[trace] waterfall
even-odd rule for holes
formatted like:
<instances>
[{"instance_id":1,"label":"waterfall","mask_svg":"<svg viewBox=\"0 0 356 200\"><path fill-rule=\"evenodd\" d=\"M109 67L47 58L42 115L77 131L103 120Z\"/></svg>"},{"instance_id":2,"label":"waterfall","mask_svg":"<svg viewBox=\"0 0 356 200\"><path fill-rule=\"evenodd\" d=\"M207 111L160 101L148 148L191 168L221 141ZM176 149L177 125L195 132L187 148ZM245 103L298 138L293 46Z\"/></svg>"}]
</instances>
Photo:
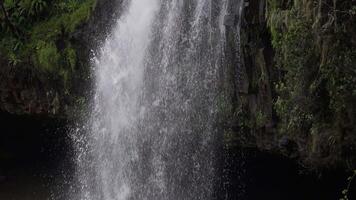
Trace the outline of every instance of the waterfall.
<instances>
[{"instance_id":1,"label":"waterfall","mask_svg":"<svg viewBox=\"0 0 356 200\"><path fill-rule=\"evenodd\" d=\"M224 28L224 18L227 8L225 0L128 0L123 2L124 10L114 29L101 48L99 54L94 58L95 74L95 93L91 115L86 126L87 130L84 136L76 138L77 148L77 172L80 191L73 195L72 199L89 200L183 200L188 199L206 200L213 199L216 180L216 143L218 137L216 123L218 110L217 103L219 92L219 76L224 50L225 35Z\"/></svg>"}]
</instances>

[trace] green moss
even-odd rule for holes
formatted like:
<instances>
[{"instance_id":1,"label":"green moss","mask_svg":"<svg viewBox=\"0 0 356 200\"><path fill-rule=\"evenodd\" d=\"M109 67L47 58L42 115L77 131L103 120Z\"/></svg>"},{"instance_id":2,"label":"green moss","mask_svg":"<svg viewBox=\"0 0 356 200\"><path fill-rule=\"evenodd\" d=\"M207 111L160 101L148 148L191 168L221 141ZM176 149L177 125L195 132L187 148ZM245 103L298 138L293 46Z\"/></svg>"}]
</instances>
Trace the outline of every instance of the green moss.
<instances>
[{"instance_id":1,"label":"green moss","mask_svg":"<svg viewBox=\"0 0 356 200\"><path fill-rule=\"evenodd\" d=\"M256 123L255 121L255 123L257 128L259 128L264 127L267 123L267 118L265 114L260 111L259 111L254 115L256 115L255 118Z\"/></svg>"},{"instance_id":2,"label":"green moss","mask_svg":"<svg viewBox=\"0 0 356 200\"><path fill-rule=\"evenodd\" d=\"M38 64L37 67L38 67L45 71L50 72L54 72L59 67L59 63L60 55L54 43L50 42L50 43L42 41L40 41L37 45L36 50L37 56L37 60Z\"/></svg>"},{"instance_id":3,"label":"green moss","mask_svg":"<svg viewBox=\"0 0 356 200\"><path fill-rule=\"evenodd\" d=\"M71 48L72 47L67 47L64 51L65 56L66 60L68 66L70 66L70 68L73 72L75 70L76 62L77 62L77 58L75 49Z\"/></svg>"},{"instance_id":4,"label":"green moss","mask_svg":"<svg viewBox=\"0 0 356 200\"><path fill-rule=\"evenodd\" d=\"M61 70L57 73L59 74L63 81L64 88L69 88L69 84L70 80L71 72L65 69L59 69ZM68 91L65 93L69 93Z\"/></svg>"}]
</instances>

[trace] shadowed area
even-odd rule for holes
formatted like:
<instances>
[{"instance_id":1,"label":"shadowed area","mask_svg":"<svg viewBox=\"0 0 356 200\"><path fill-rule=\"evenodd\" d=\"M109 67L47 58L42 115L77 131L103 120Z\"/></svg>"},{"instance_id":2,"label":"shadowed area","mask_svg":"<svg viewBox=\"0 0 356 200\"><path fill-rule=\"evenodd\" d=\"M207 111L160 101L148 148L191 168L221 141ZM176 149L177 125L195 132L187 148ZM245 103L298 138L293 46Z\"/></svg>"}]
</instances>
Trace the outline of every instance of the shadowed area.
<instances>
[{"instance_id":1,"label":"shadowed area","mask_svg":"<svg viewBox=\"0 0 356 200\"><path fill-rule=\"evenodd\" d=\"M334 169L314 171L310 171L304 168L294 160L288 159L282 156L266 152L257 151L256 149L243 149L233 148L225 151L225 163L223 172L224 184L221 188L225 191L219 194L224 194L224 198L218 199L231 199L254 200L266 199L281 200L312 200L316 199L331 200L340 199L342 196L342 192L347 186L347 179L351 174L346 172L342 169ZM349 193L349 199L355 199L356 189L355 181L352 181Z\"/></svg>"},{"instance_id":2,"label":"shadowed area","mask_svg":"<svg viewBox=\"0 0 356 200\"><path fill-rule=\"evenodd\" d=\"M72 152L72 148L66 130L66 122L61 120L41 117L31 117L10 115L6 113L0 113L1 128L0 141L0 199L13 200L41 200L50 199L51 196L55 196L57 200L65 197L57 192L59 189L63 191L67 186L71 173L73 169L70 161Z\"/></svg>"},{"instance_id":3,"label":"shadowed area","mask_svg":"<svg viewBox=\"0 0 356 200\"><path fill-rule=\"evenodd\" d=\"M73 151L66 127L67 123L62 120L39 117L22 117L1 113L0 117L1 123L0 146L0 199L9 200L45 200L52 199L56 200L67 199L66 192L72 179L73 166L71 162ZM294 161L268 153L257 151L253 149L234 149L224 150L220 159L219 176L221 176L221 183L217 185L214 197L220 200L232 199L251 200L267 199L282 200L287 199L296 200L303 199L308 200L319 199L332 200L340 198L341 192L346 186L346 180L349 175L341 170L325 171L321 173L307 172ZM350 200L355 196L355 191L351 191Z\"/></svg>"}]
</instances>

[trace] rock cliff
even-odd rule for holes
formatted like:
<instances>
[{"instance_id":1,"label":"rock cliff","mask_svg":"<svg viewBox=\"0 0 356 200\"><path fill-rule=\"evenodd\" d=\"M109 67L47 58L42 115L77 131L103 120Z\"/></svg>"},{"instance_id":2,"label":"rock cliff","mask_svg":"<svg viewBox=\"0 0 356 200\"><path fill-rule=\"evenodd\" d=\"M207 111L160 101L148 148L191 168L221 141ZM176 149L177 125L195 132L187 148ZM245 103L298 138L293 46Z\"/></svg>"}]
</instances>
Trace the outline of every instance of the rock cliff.
<instances>
[{"instance_id":1,"label":"rock cliff","mask_svg":"<svg viewBox=\"0 0 356 200\"><path fill-rule=\"evenodd\" d=\"M356 32L355 26L356 18L356 1L288 1L266 0L246 2L241 22L241 36L240 47L233 43L233 36L237 29L229 30L227 34L228 45L227 49L228 55L237 50L241 51L241 59L229 59L227 67L230 72L225 81L224 92L229 97L225 99L224 116L225 138L229 144L250 147L257 147L264 150L280 153L297 160L311 168L329 168L339 167L351 169L355 168L356 143L355 126L356 108L356 98L355 94L356 84L356 54L355 50Z\"/></svg>"}]
</instances>

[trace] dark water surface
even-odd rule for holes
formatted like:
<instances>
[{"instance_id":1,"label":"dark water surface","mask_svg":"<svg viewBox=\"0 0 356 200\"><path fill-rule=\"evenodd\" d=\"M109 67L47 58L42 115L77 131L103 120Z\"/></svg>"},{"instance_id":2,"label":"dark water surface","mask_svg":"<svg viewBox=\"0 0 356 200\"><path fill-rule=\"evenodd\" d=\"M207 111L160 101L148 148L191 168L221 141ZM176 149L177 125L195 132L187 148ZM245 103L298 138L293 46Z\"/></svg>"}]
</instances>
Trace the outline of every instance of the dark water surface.
<instances>
[{"instance_id":1,"label":"dark water surface","mask_svg":"<svg viewBox=\"0 0 356 200\"><path fill-rule=\"evenodd\" d=\"M257 200L263 199L264 200L339 200L341 197L341 192L346 186L346 181L349 174L340 169L329 170L321 172L309 171L302 167L295 160L291 160L281 156L269 153L257 151L254 149L245 149L243 150L233 149L227 152L227 167L225 167L225 176L229 183L225 188L226 194L226 199ZM350 199L355 199L356 186L354 183L350 195Z\"/></svg>"},{"instance_id":2,"label":"dark water surface","mask_svg":"<svg viewBox=\"0 0 356 200\"><path fill-rule=\"evenodd\" d=\"M71 163L72 149L65 127L67 123L56 120L40 118L36 119L23 117L20 118L4 114L0 114L1 125L0 144L0 200L66 200L72 179L73 167ZM330 200L339 199L341 192L345 187L347 176L342 170L327 171L321 178L318 173L307 172L293 161L271 154L259 152L253 149L249 150L230 149L223 151L221 159L220 174L221 179L216 187L217 200L233 200L237 199L246 200L295 200L313 200L317 199Z\"/></svg>"},{"instance_id":3,"label":"dark water surface","mask_svg":"<svg viewBox=\"0 0 356 200\"><path fill-rule=\"evenodd\" d=\"M66 193L57 191L64 191L68 188L73 168L71 164L72 150L70 139L67 134L66 122L49 118L35 117L19 117L6 114L0 113L1 128L0 133L0 200L46 200L56 196L54 199L63 199Z\"/></svg>"}]
</instances>

